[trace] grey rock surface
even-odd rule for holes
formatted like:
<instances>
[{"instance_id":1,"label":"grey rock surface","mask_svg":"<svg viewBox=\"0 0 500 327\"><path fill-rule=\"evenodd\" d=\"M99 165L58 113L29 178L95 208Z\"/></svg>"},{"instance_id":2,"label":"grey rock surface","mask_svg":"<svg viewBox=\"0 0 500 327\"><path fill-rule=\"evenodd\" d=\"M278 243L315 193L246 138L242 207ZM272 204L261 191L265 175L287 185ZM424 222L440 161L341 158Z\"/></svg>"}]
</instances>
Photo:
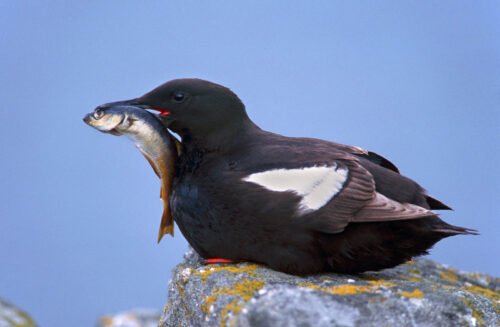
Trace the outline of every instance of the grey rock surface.
<instances>
[{"instance_id":1,"label":"grey rock surface","mask_svg":"<svg viewBox=\"0 0 500 327\"><path fill-rule=\"evenodd\" d=\"M500 279L482 274L460 272L425 259L418 259L397 267L379 272L370 272L357 275L323 274L306 277L298 277L274 271L262 266L246 263L226 265L203 265L196 253L191 250L185 256L185 260L175 268L169 287L169 297L158 326L232 326L239 327L274 326L278 327L369 326L424 326L428 327L485 326L498 326L500 322Z\"/></svg>"},{"instance_id":2,"label":"grey rock surface","mask_svg":"<svg viewBox=\"0 0 500 327\"><path fill-rule=\"evenodd\" d=\"M22 310L10 303L4 300L0 299L0 327L32 327L36 326L36 325L30 316L26 312Z\"/></svg>"}]
</instances>

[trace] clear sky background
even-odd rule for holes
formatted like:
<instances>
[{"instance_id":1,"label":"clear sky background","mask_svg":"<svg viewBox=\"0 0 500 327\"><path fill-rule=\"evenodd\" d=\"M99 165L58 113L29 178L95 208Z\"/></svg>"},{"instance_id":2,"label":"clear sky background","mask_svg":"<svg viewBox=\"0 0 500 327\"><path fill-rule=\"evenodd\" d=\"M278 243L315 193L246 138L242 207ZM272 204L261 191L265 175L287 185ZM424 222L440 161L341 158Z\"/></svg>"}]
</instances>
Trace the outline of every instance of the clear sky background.
<instances>
[{"instance_id":1,"label":"clear sky background","mask_svg":"<svg viewBox=\"0 0 500 327\"><path fill-rule=\"evenodd\" d=\"M0 295L27 310L43 326L92 326L100 315L138 306L161 308L165 303L171 269L179 262L187 244L178 232L174 240L166 236L160 245L155 244L162 208L159 196L159 182L146 161L127 139L101 134L83 124L81 117L101 103L139 96L167 80L182 77L200 77L229 86L242 98L252 119L264 129L287 135L316 137L366 147L391 159L403 172L425 186L431 194L456 209L442 215L449 223L479 229L481 236L460 236L441 241L432 251L430 258L462 269L500 275L499 245L500 209L499 129L500 117L500 1L253 1L243 2L227 1L0 1L0 250Z\"/></svg>"}]
</instances>

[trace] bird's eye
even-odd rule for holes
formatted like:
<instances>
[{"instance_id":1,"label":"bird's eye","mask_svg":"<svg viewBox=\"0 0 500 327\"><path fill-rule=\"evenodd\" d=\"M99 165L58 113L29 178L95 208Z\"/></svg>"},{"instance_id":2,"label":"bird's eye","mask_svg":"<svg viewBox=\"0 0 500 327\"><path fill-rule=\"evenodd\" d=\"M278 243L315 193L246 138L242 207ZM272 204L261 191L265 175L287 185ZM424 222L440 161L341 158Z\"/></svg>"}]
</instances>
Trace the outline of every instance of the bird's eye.
<instances>
[{"instance_id":1,"label":"bird's eye","mask_svg":"<svg viewBox=\"0 0 500 327\"><path fill-rule=\"evenodd\" d=\"M104 113L105 112L101 109L96 109L93 114L93 116L95 119L99 119L103 117Z\"/></svg>"},{"instance_id":2,"label":"bird's eye","mask_svg":"<svg viewBox=\"0 0 500 327\"><path fill-rule=\"evenodd\" d=\"M180 91L176 91L173 95L173 99L174 101L179 103L183 102L186 98L186 94L184 92Z\"/></svg>"}]
</instances>

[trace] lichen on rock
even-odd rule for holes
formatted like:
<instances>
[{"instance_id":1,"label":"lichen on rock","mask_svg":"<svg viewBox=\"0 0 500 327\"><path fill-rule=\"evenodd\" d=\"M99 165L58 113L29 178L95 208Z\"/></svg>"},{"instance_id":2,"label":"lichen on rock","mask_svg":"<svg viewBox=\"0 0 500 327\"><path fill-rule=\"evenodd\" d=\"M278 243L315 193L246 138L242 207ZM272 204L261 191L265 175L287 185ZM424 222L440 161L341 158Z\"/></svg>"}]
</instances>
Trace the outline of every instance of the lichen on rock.
<instances>
[{"instance_id":1,"label":"lichen on rock","mask_svg":"<svg viewBox=\"0 0 500 327\"><path fill-rule=\"evenodd\" d=\"M497 326L500 322L500 279L482 274L463 273L425 259L418 259L392 269L355 275L330 274L320 274L307 277L299 277L278 272L259 265L247 263L216 265L203 265L197 254L191 250L186 253L184 261L176 267L169 288L169 298L160 321L160 326L226 326L243 327L266 326L412 326Z\"/></svg>"}]
</instances>

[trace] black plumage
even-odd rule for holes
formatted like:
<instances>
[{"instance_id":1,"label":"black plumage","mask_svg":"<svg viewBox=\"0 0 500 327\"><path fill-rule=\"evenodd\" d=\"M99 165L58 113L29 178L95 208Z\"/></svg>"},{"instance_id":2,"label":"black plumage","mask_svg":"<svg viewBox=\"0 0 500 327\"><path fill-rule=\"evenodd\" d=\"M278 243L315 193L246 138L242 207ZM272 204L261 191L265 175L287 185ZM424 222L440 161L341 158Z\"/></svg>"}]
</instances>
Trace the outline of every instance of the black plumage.
<instances>
[{"instance_id":1,"label":"black plumage","mask_svg":"<svg viewBox=\"0 0 500 327\"><path fill-rule=\"evenodd\" d=\"M217 257L238 261L253 261L267 265L274 269L295 274L305 274L327 271L351 273L392 267L424 253L442 238L459 234L473 234L473 230L450 225L439 218L431 209L450 209L446 205L428 195L422 187L412 180L400 174L395 165L378 154L358 148L317 139L286 137L262 130L249 119L243 104L235 94L223 86L197 79L181 79L166 83L143 96L126 102L145 108L158 110L167 127L181 136L183 149L177 162L173 188L170 200L173 217L183 234L196 251L205 258ZM244 180L253 174L278 170L298 170L307 167L329 167L328 176L339 181L330 183L339 188L324 205L318 208L303 210L305 196L299 192L270 190L257 183ZM327 185L324 179L318 179L318 185ZM313 190L314 195L319 197L321 192Z\"/></svg>"}]
</instances>

